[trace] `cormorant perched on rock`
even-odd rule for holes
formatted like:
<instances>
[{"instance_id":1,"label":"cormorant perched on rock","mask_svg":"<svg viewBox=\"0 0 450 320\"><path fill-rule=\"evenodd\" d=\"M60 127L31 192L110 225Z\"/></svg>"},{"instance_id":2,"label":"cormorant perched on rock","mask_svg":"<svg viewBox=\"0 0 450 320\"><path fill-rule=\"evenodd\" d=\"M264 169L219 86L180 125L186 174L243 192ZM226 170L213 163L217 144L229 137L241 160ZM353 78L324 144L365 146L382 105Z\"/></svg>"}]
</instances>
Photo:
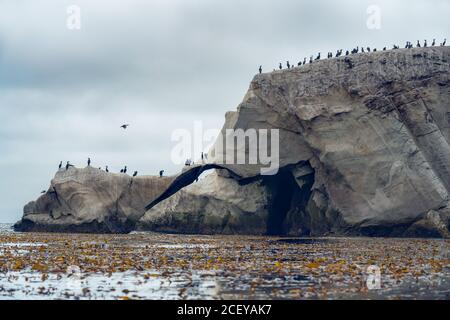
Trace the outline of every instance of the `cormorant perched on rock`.
<instances>
[{"instance_id":1,"label":"cormorant perched on rock","mask_svg":"<svg viewBox=\"0 0 450 320\"><path fill-rule=\"evenodd\" d=\"M348 56L350 54L348 50L346 52L346 56Z\"/></svg>"},{"instance_id":2,"label":"cormorant perched on rock","mask_svg":"<svg viewBox=\"0 0 450 320\"><path fill-rule=\"evenodd\" d=\"M105 168L105 170L108 174L109 173L109 169L107 165Z\"/></svg>"},{"instance_id":3,"label":"cormorant perched on rock","mask_svg":"<svg viewBox=\"0 0 450 320\"><path fill-rule=\"evenodd\" d=\"M420 42L418 39L417 42L416 46L420 48L421 47Z\"/></svg>"},{"instance_id":4,"label":"cormorant perched on rock","mask_svg":"<svg viewBox=\"0 0 450 320\"><path fill-rule=\"evenodd\" d=\"M385 47L384 46L383 51L386 51L388 49Z\"/></svg>"},{"instance_id":5,"label":"cormorant perched on rock","mask_svg":"<svg viewBox=\"0 0 450 320\"><path fill-rule=\"evenodd\" d=\"M160 177L162 177L164 173L164 170L160 170L159 173Z\"/></svg>"},{"instance_id":6,"label":"cormorant perched on rock","mask_svg":"<svg viewBox=\"0 0 450 320\"><path fill-rule=\"evenodd\" d=\"M91 163L91 159L89 158L88 158L87 164L89 167Z\"/></svg>"},{"instance_id":7,"label":"cormorant perched on rock","mask_svg":"<svg viewBox=\"0 0 450 320\"><path fill-rule=\"evenodd\" d=\"M375 48L371 51L376 52L377 52L377 49Z\"/></svg>"},{"instance_id":8,"label":"cormorant perched on rock","mask_svg":"<svg viewBox=\"0 0 450 320\"><path fill-rule=\"evenodd\" d=\"M124 173L124 170L122 169L121 168L120 173Z\"/></svg>"},{"instance_id":9,"label":"cormorant perched on rock","mask_svg":"<svg viewBox=\"0 0 450 320\"><path fill-rule=\"evenodd\" d=\"M318 55L315 60L320 60L321 58L321 54L319 51Z\"/></svg>"},{"instance_id":10,"label":"cormorant perched on rock","mask_svg":"<svg viewBox=\"0 0 450 320\"><path fill-rule=\"evenodd\" d=\"M282 70L282 63L280 61L279 65L279 69Z\"/></svg>"},{"instance_id":11,"label":"cormorant perched on rock","mask_svg":"<svg viewBox=\"0 0 450 320\"><path fill-rule=\"evenodd\" d=\"M62 167L62 161L60 161L59 168L60 170Z\"/></svg>"},{"instance_id":12,"label":"cormorant perched on rock","mask_svg":"<svg viewBox=\"0 0 450 320\"><path fill-rule=\"evenodd\" d=\"M123 128L125 130L126 129L131 125L128 124L124 124L120 127Z\"/></svg>"},{"instance_id":13,"label":"cormorant perched on rock","mask_svg":"<svg viewBox=\"0 0 450 320\"><path fill-rule=\"evenodd\" d=\"M262 66L260 66L259 68L259 72L261 75L262 71Z\"/></svg>"},{"instance_id":14,"label":"cormorant perched on rock","mask_svg":"<svg viewBox=\"0 0 450 320\"><path fill-rule=\"evenodd\" d=\"M436 43L436 39L433 39L432 46L434 47Z\"/></svg>"},{"instance_id":15,"label":"cormorant perched on rock","mask_svg":"<svg viewBox=\"0 0 450 320\"><path fill-rule=\"evenodd\" d=\"M427 47L427 40L424 40L424 45L422 46Z\"/></svg>"},{"instance_id":16,"label":"cormorant perched on rock","mask_svg":"<svg viewBox=\"0 0 450 320\"><path fill-rule=\"evenodd\" d=\"M133 177L136 177L138 175L138 171L136 171L133 173Z\"/></svg>"},{"instance_id":17,"label":"cormorant perched on rock","mask_svg":"<svg viewBox=\"0 0 450 320\"><path fill-rule=\"evenodd\" d=\"M67 161L65 169L68 170L70 166L70 165L69 161Z\"/></svg>"},{"instance_id":18,"label":"cormorant perched on rock","mask_svg":"<svg viewBox=\"0 0 450 320\"><path fill-rule=\"evenodd\" d=\"M371 51L370 47L367 47L367 51L370 52L371 52Z\"/></svg>"},{"instance_id":19,"label":"cormorant perched on rock","mask_svg":"<svg viewBox=\"0 0 450 320\"><path fill-rule=\"evenodd\" d=\"M313 56L310 56L309 64L310 63L314 62L313 61Z\"/></svg>"},{"instance_id":20,"label":"cormorant perched on rock","mask_svg":"<svg viewBox=\"0 0 450 320\"><path fill-rule=\"evenodd\" d=\"M446 39L444 39L444 43L443 41L442 46L445 46L446 44Z\"/></svg>"},{"instance_id":21,"label":"cormorant perched on rock","mask_svg":"<svg viewBox=\"0 0 450 320\"><path fill-rule=\"evenodd\" d=\"M361 49L362 54L363 53L365 53L365 51L363 47Z\"/></svg>"},{"instance_id":22,"label":"cormorant perched on rock","mask_svg":"<svg viewBox=\"0 0 450 320\"><path fill-rule=\"evenodd\" d=\"M307 58L305 57L303 61L303 65L307 64L306 63Z\"/></svg>"},{"instance_id":23,"label":"cormorant perched on rock","mask_svg":"<svg viewBox=\"0 0 450 320\"><path fill-rule=\"evenodd\" d=\"M299 67L303 64L302 63L300 60L297 64L298 68Z\"/></svg>"},{"instance_id":24,"label":"cormorant perched on rock","mask_svg":"<svg viewBox=\"0 0 450 320\"><path fill-rule=\"evenodd\" d=\"M290 69L290 65L289 61L286 61L287 68Z\"/></svg>"},{"instance_id":25,"label":"cormorant perched on rock","mask_svg":"<svg viewBox=\"0 0 450 320\"><path fill-rule=\"evenodd\" d=\"M125 166L123 170L123 173L127 173L127 166Z\"/></svg>"}]
</instances>

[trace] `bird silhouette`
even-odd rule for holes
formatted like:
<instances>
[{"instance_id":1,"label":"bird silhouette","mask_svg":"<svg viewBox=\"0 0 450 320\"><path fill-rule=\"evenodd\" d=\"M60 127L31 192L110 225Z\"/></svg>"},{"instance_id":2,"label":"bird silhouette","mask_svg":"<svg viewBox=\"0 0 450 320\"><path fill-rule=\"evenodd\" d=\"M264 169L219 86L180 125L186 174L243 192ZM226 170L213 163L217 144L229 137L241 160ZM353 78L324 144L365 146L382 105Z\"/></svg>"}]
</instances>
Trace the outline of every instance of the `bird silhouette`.
<instances>
[{"instance_id":1,"label":"bird silhouette","mask_svg":"<svg viewBox=\"0 0 450 320\"><path fill-rule=\"evenodd\" d=\"M62 161L60 161L59 168L60 170L62 167Z\"/></svg>"},{"instance_id":2,"label":"bird silhouette","mask_svg":"<svg viewBox=\"0 0 450 320\"><path fill-rule=\"evenodd\" d=\"M119 128L123 128L124 130L128 128L130 125L128 124L124 124Z\"/></svg>"},{"instance_id":3,"label":"bird silhouette","mask_svg":"<svg viewBox=\"0 0 450 320\"><path fill-rule=\"evenodd\" d=\"M136 171L133 173L133 177L136 177L138 175L138 171Z\"/></svg>"}]
</instances>

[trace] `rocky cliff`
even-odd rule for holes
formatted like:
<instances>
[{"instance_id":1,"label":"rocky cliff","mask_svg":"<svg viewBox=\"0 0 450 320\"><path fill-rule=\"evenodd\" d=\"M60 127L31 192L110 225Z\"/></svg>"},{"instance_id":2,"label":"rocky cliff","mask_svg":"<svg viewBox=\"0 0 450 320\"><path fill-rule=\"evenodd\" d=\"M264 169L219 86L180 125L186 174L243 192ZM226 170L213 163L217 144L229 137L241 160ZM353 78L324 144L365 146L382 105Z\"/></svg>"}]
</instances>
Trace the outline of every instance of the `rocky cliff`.
<instances>
[{"instance_id":1,"label":"rocky cliff","mask_svg":"<svg viewBox=\"0 0 450 320\"><path fill-rule=\"evenodd\" d=\"M448 205L450 186L450 94L449 65L450 51L448 47L439 47L360 54L315 62L303 67L257 75L251 83L249 90L237 111L227 114L224 129L276 128L280 130L280 172L274 177L259 176L259 165L224 165L243 181L254 178L254 198L267 193L265 214L261 214L260 228L254 228L255 233L260 233L262 228L266 233L300 235L346 234L392 236L448 236L449 214ZM231 233L240 232L227 227L228 212L235 204L222 202L220 211L206 206L189 210L188 204L207 200L212 203L223 195L219 187L214 195L189 189L179 196L170 197L149 210L141 221L152 229L171 231L180 217L188 221L222 212L222 219L212 228L203 229L200 225L188 232L212 232ZM240 186L223 177L223 182L234 186L235 193L252 197ZM246 227L242 226L241 231L247 233Z\"/></svg>"},{"instance_id":2,"label":"rocky cliff","mask_svg":"<svg viewBox=\"0 0 450 320\"><path fill-rule=\"evenodd\" d=\"M149 200L155 198L169 186L173 179L169 177L152 177L148 176L132 177L125 174L118 174L110 173L91 167L80 169L72 167L68 170L60 169L52 180L48 191L35 201L31 202L25 206L23 219L16 224L15 229L19 231L81 232L116 233L124 233L135 229L135 224L144 213L145 206Z\"/></svg>"},{"instance_id":3,"label":"rocky cliff","mask_svg":"<svg viewBox=\"0 0 450 320\"><path fill-rule=\"evenodd\" d=\"M236 112L227 113L224 129L279 129L280 151L280 168L275 176L260 175L262 164L242 165L221 164L216 160L235 150L212 148L209 165L188 170L157 190L166 189L158 195L156 191L144 191L145 184L127 190L140 193L139 198L149 193L146 209L137 223L137 228L147 230L194 233L229 233L301 235L322 235L419 236L448 237L450 211L448 207L450 187L450 49L445 47L405 49L353 55L318 61L302 67L256 75ZM33 213L48 212L47 201L55 205L56 198L50 196L27 207L23 223L37 216ZM118 217L123 220L132 215L132 222L137 221L139 213L111 213L110 207L95 202L96 212L92 217ZM195 183L199 175L209 169L216 171ZM84 219L91 215L88 211L82 210ZM51 218L54 213L46 216L41 225ZM72 205L85 206L80 201ZM89 188L89 182L82 187Z\"/></svg>"}]
</instances>

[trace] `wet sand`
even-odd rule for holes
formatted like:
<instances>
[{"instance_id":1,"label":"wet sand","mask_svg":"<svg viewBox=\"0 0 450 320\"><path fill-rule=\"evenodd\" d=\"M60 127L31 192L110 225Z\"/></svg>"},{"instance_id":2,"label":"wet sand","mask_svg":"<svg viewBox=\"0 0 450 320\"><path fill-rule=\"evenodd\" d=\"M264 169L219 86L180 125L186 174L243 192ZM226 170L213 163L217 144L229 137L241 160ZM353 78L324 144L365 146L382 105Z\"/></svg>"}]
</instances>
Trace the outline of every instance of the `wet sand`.
<instances>
[{"instance_id":1,"label":"wet sand","mask_svg":"<svg viewBox=\"0 0 450 320\"><path fill-rule=\"evenodd\" d=\"M450 299L450 279L449 240L360 238L279 238L275 237L172 235L148 233L137 233L125 235L52 234L38 233L13 233L3 229L0 233L0 299L446 299ZM369 289L367 283L369 266L377 266L381 273L379 289Z\"/></svg>"}]
</instances>

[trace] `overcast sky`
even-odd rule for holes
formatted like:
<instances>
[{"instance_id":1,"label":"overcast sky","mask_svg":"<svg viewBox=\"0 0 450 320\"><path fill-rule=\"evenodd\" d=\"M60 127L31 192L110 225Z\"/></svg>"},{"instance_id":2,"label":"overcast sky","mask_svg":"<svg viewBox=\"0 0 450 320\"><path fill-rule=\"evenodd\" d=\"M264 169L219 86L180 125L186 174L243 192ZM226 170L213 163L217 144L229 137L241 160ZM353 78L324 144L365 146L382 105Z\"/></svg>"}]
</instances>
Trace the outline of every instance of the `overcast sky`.
<instances>
[{"instance_id":1,"label":"overcast sky","mask_svg":"<svg viewBox=\"0 0 450 320\"><path fill-rule=\"evenodd\" d=\"M396 43L436 38L441 42L450 29L450 0L325 1L273 0L87 0L83 1L43 0L0 0L0 222L15 222L21 217L23 205L38 197L41 190L47 189L60 161L69 160L78 166L84 166L87 158L91 157L95 166L108 166L116 172L124 165L143 174L157 174L161 168L169 174L175 174L180 168L170 160L172 130L179 128L192 129L195 120L202 120L205 128L221 128L226 110L236 110L260 64L267 70L272 70L281 61L298 61L309 55L364 45L379 48ZM81 30L67 29L67 6L77 4L81 10ZM381 29L369 29L366 24L368 17L366 10L371 5L378 5L381 10ZM132 124L126 132L118 127L124 123Z\"/></svg>"}]
</instances>

